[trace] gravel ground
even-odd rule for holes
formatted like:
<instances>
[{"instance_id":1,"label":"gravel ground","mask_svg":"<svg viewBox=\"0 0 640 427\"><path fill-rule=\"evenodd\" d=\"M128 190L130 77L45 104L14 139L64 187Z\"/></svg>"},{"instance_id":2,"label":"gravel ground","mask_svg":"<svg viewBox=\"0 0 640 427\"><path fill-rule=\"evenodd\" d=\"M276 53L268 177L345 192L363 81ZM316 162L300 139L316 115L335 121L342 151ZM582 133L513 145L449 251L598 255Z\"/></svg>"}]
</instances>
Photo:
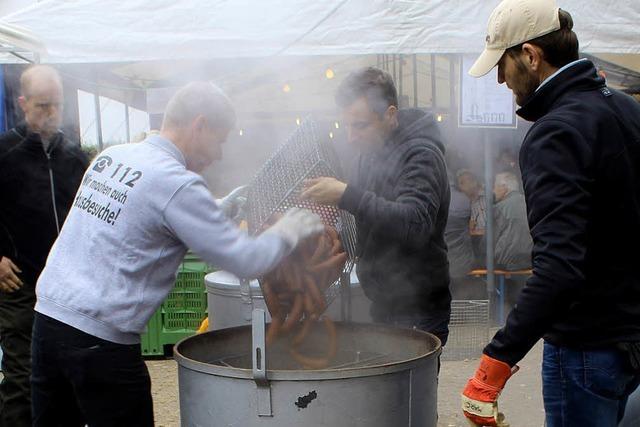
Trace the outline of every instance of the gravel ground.
<instances>
[{"instance_id":1,"label":"gravel ground","mask_svg":"<svg viewBox=\"0 0 640 427\"><path fill-rule=\"evenodd\" d=\"M512 427L542 427L544 416L541 393L540 371L542 351L542 346L540 342L520 364L520 371L508 382L500 400L500 410L505 413L507 420ZM468 427L460 412L460 393L466 382L476 369L478 359L461 361L443 361L440 375L439 396L438 402L440 419L437 427ZM152 380L152 389L156 426L161 427L169 427L180 426L177 372L177 364L172 360L152 360L147 362Z\"/></svg>"}]
</instances>

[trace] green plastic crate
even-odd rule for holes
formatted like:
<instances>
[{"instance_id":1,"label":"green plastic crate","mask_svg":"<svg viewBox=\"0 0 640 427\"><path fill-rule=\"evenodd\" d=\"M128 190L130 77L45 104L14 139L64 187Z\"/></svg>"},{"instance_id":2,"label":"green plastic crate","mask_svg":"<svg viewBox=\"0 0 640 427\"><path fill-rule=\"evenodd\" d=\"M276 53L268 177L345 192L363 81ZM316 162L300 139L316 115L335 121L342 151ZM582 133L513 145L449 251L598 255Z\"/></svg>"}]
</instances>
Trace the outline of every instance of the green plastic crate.
<instances>
[{"instance_id":1,"label":"green plastic crate","mask_svg":"<svg viewBox=\"0 0 640 427\"><path fill-rule=\"evenodd\" d=\"M143 356L159 356L164 355L164 345L161 341L162 321L162 316L161 309L158 309L151 318L147 326L147 331L141 337L141 352Z\"/></svg>"},{"instance_id":2,"label":"green plastic crate","mask_svg":"<svg viewBox=\"0 0 640 427\"><path fill-rule=\"evenodd\" d=\"M143 356L163 356L169 351L168 347L189 336L195 334L202 321L207 315L207 301L204 280L205 275L213 270L194 255L188 253L178 271L174 287L162 305L152 317L147 327L147 332L141 336L141 350Z\"/></svg>"},{"instance_id":3,"label":"green plastic crate","mask_svg":"<svg viewBox=\"0 0 640 427\"><path fill-rule=\"evenodd\" d=\"M184 291L174 291L169 294L162 307L167 311L194 311L204 313L207 308L207 299L206 294L202 291L198 292Z\"/></svg>"},{"instance_id":4,"label":"green plastic crate","mask_svg":"<svg viewBox=\"0 0 640 427\"><path fill-rule=\"evenodd\" d=\"M187 291L204 292L205 287L204 282L204 276L211 270L205 263L197 261L184 261L182 264L178 272L174 289L174 291Z\"/></svg>"},{"instance_id":5,"label":"green plastic crate","mask_svg":"<svg viewBox=\"0 0 640 427\"><path fill-rule=\"evenodd\" d=\"M169 331L183 330L188 331L196 331L207 314L202 312L188 311L184 310L179 312L165 311L163 313L163 329Z\"/></svg>"}]
</instances>

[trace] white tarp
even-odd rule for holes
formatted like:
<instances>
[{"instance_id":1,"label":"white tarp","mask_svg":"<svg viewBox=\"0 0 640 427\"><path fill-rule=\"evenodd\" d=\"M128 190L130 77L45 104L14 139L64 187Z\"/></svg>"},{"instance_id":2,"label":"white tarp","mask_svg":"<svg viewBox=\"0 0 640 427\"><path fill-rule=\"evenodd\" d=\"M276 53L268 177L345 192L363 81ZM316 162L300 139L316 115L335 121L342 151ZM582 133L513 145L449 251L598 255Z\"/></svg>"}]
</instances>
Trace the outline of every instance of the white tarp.
<instances>
[{"instance_id":1,"label":"white tarp","mask_svg":"<svg viewBox=\"0 0 640 427\"><path fill-rule=\"evenodd\" d=\"M134 61L168 59L203 59L237 57L260 57L280 55L337 55L399 53L455 53L478 52L482 49L486 31L486 21L497 0L233 0L48 0L4 17L0 21L27 29L45 44L48 55L42 58L43 62L66 63ZM640 53L640 0L558 0L558 5L572 13L582 49L589 53Z\"/></svg>"}]
</instances>

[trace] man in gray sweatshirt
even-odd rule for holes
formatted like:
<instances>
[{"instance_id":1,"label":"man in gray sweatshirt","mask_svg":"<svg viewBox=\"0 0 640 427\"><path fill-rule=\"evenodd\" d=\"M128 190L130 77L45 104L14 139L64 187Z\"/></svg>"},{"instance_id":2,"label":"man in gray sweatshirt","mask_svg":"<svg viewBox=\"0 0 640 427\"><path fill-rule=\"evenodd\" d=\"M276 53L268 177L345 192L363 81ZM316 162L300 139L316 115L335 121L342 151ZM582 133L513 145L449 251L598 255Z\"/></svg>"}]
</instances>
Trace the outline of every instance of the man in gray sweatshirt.
<instances>
[{"instance_id":1,"label":"man in gray sweatshirt","mask_svg":"<svg viewBox=\"0 0 640 427\"><path fill-rule=\"evenodd\" d=\"M320 218L308 211L294 209L256 239L246 236L226 218L209 192L199 172L221 157L221 145L235 124L235 114L227 97L211 83L191 83L177 92L167 106L160 135L151 136L141 143L115 146L104 151L93 161L83 179L63 228L51 251L37 285L36 317L33 333L33 369L32 380L33 421L35 426L65 425L153 426L153 414L149 375L139 351L140 335L148 321L173 287L178 267L189 247L207 262L244 278L254 278L270 270L303 239L323 230Z\"/></svg>"}]
</instances>

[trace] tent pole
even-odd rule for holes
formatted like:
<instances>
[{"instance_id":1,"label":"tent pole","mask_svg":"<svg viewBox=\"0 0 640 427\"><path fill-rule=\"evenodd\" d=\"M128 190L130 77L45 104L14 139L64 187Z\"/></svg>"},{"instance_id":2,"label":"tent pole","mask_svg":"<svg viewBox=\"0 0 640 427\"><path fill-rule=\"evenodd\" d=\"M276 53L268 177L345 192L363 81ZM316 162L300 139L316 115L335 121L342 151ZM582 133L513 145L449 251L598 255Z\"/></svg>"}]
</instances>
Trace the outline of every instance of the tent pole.
<instances>
[{"instance_id":1,"label":"tent pole","mask_svg":"<svg viewBox=\"0 0 640 427\"><path fill-rule=\"evenodd\" d=\"M412 60L413 58L413 90L414 108L418 108L418 81L417 60L417 56L418 55L414 54Z\"/></svg>"},{"instance_id":2,"label":"tent pole","mask_svg":"<svg viewBox=\"0 0 640 427\"><path fill-rule=\"evenodd\" d=\"M491 142L488 129L483 129L484 143L485 196L486 212L485 228L486 256L487 282L486 287L490 308L490 313L493 313L495 309L495 286L494 263L494 230L493 207L493 154L492 152L493 146Z\"/></svg>"},{"instance_id":3,"label":"tent pole","mask_svg":"<svg viewBox=\"0 0 640 427\"><path fill-rule=\"evenodd\" d=\"M437 107L436 88L436 69L435 58L436 58L435 54L430 54L430 67L431 89L431 104L434 114Z\"/></svg>"},{"instance_id":4,"label":"tent pole","mask_svg":"<svg viewBox=\"0 0 640 427\"><path fill-rule=\"evenodd\" d=\"M94 93L94 106L96 117L96 124L97 136L99 152L103 151L103 142L102 131L101 114L100 105L98 93Z\"/></svg>"},{"instance_id":5,"label":"tent pole","mask_svg":"<svg viewBox=\"0 0 640 427\"><path fill-rule=\"evenodd\" d=\"M398 97L398 101L399 103L402 98L403 92L403 55L399 55L398 64L398 92L399 90Z\"/></svg>"}]
</instances>

